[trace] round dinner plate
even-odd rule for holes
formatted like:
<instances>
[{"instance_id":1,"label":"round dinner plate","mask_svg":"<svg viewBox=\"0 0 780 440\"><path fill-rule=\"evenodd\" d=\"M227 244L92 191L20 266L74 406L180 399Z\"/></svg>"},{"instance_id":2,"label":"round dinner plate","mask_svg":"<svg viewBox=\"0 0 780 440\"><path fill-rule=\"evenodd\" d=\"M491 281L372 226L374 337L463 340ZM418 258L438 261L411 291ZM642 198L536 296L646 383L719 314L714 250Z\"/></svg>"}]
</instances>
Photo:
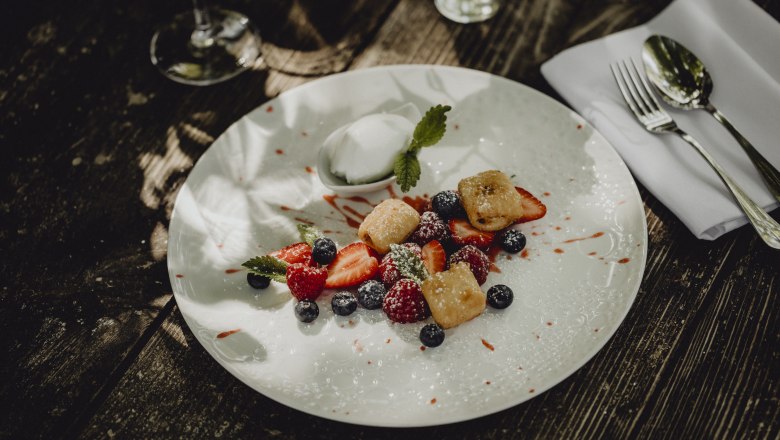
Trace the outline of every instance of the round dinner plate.
<instances>
[{"instance_id":1,"label":"round dinner plate","mask_svg":"<svg viewBox=\"0 0 780 440\"><path fill-rule=\"evenodd\" d=\"M262 394L294 409L329 419L365 425L407 427L451 423L490 414L533 398L575 372L609 340L625 317L637 293L645 266L647 237L643 205L628 169L606 140L574 112L550 98L522 84L479 71L441 66L392 66L353 71L319 79L279 95L239 120L215 141L195 165L177 197L169 231L168 268L175 299L190 329L211 356L233 375ZM421 327L432 320L411 324L393 324L381 310L359 309L348 317L335 316L329 304L334 292L326 290L318 300L321 315L311 324L300 323L293 314L295 302L284 284L275 282L266 290L253 290L240 263L299 241L296 224L314 224L341 247L358 240L355 228L374 205L390 197L404 198L411 203L420 202L442 190L457 188L458 180L488 169L500 169L546 204L546 217L516 226L527 236L527 248L520 254L497 253L491 257L495 265L482 289L502 283L514 289L514 303L504 311L488 308L477 318L448 330L442 346L424 350L418 338ZM422 177L418 185L405 195L395 186L358 197L337 196L328 191L317 178L317 148L333 130L364 115L393 109L410 102L423 111L436 104L451 105L447 131L440 143L421 152Z\"/></svg>"}]
</instances>

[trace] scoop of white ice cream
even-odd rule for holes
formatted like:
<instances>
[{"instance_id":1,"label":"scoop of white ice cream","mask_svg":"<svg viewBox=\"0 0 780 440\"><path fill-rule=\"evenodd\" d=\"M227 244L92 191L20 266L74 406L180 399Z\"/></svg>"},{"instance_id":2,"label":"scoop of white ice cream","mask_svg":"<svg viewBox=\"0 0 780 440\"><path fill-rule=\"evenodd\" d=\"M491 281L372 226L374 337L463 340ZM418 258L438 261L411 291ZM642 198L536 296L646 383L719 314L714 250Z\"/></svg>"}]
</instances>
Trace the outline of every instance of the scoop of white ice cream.
<instances>
[{"instance_id":1,"label":"scoop of white ice cream","mask_svg":"<svg viewBox=\"0 0 780 440\"><path fill-rule=\"evenodd\" d=\"M414 106L414 113L404 106L400 112L367 115L334 131L325 141L323 145L329 155L331 172L335 175L344 179L348 184L361 184L376 181L388 176L393 170L395 158L400 151L409 146L414 130L416 121L412 122L409 117L398 114L419 113Z\"/></svg>"}]
</instances>

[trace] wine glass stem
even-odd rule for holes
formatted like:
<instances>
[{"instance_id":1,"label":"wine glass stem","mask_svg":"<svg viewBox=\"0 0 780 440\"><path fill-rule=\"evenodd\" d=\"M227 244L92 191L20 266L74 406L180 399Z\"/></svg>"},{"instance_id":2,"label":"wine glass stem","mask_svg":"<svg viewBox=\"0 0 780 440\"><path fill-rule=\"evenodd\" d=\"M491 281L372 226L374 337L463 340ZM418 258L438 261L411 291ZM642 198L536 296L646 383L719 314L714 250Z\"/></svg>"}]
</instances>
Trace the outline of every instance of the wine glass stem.
<instances>
[{"instance_id":1,"label":"wine glass stem","mask_svg":"<svg viewBox=\"0 0 780 440\"><path fill-rule=\"evenodd\" d=\"M192 34L191 38L191 42L194 47L200 49L206 48L214 44L214 39L212 35L212 24L208 9L207 1L203 0L193 0L193 8L195 20L195 29Z\"/></svg>"}]
</instances>

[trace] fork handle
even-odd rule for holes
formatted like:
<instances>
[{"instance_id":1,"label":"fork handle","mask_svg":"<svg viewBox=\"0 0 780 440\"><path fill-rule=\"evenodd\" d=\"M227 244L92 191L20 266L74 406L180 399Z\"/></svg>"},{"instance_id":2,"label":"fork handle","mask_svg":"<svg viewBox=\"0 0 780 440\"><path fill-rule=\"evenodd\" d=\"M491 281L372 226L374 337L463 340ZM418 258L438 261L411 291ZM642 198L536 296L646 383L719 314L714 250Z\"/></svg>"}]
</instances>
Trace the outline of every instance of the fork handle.
<instances>
[{"instance_id":1,"label":"fork handle","mask_svg":"<svg viewBox=\"0 0 780 440\"><path fill-rule=\"evenodd\" d=\"M708 104L705 108L709 113L729 131L742 147L759 172L766 185L776 200L780 201L780 172L757 151L753 146L730 122L725 115L715 108L712 104Z\"/></svg>"},{"instance_id":2,"label":"fork handle","mask_svg":"<svg viewBox=\"0 0 780 440\"><path fill-rule=\"evenodd\" d=\"M730 191L763 241L772 248L780 249L780 225L753 201L702 146L695 139L682 129L677 128L673 131L695 148L714 170Z\"/></svg>"}]
</instances>

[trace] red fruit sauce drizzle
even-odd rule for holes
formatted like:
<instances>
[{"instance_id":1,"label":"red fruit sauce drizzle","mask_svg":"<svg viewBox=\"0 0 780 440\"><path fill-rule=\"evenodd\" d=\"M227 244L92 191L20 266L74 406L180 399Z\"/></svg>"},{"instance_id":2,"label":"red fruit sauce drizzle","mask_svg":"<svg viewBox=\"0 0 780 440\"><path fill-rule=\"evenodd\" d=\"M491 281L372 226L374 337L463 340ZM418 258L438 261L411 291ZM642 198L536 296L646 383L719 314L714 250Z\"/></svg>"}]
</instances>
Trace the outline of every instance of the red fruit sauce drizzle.
<instances>
[{"instance_id":1,"label":"red fruit sauce drizzle","mask_svg":"<svg viewBox=\"0 0 780 440\"><path fill-rule=\"evenodd\" d=\"M420 351L425 351L427 347L423 345L422 345L419 347Z\"/></svg>"},{"instance_id":2,"label":"red fruit sauce drizzle","mask_svg":"<svg viewBox=\"0 0 780 440\"><path fill-rule=\"evenodd\" d=\"M438 401L437 400L436 398L432 398L430 401L430 404L434 404Z\"/></svg>"},{"instance_id":3,"label":"red fruit sauce drizzle","mask_svg":"<svg viewBox=\"0 0 780 440\"><path fill-rule=\"evenodd\" d=\"M306 172L310 174L314 174L314 171L312 167L308 166L305 167Z\"/></svg>"},{"instance_id":4,"label":"red fruit sauce drizzle","mask_svg":"<svg viewBox=\"0 0 780 440\"><path fill-rule=\"evenodd\" d=\"M182 278L185 276L182 274L176 274L175 277L178 278Z\"/></svg>"},{"instance_id":5,"label":"red fruit sauce drizzle","mask_svg":"<svg viewBox=\"0 0 780 440\"><path fill-rule=\"evenodd\" d=\"M241 269L229 268L231 269L226 269L225 272L227 274L231 274L236 273L241 271Z\"/></svg>"},{"instance_id":6,"label":"red fruit sauce drizzle","mask_svg":"<svg viewBox=\"0 0 780 440\"><path fill-rule=\"evenodd\" d=\"M309 225L315 225L315 222L305 219L301 217L295 217L294 219L299 222L302 223Z\"/></svg>"},{"instance_id":7,"label":"red fruit sauce drizzle","mask_svg":"<svg viewBox=\"0 0 780 440\"><path fill-rule=\"evenodd\" d=\"M585 237L575 238L566 240L562 243L572 243L580 241L582 241L590 239L598 238L604 235L606 233L602 232L597 232L593 234L593 235Z\"/></svg>"},{"instance_id":8,"label":"red fruit sauce drizzle","mask_svg":"<svg viewBox=\"0 0 780 440\"><path fill-rule=\"evenodd\" d=\"M220 333L215 337L218 339L222 339L227 337L231 335L241 331L241 329L236 329L232 330L226 331Z\"/></svg>"},{"instance_id":9,"label":"red fruit sauce drizzle","mask_svg":"<svg viewBox=\"0 0 780 440\"><path fill-rule=\"evenodd\" d=\"M274 110L273 106L269 105L266 109L267 114L268 113L272 113Z\"/></svg>"},{"instance_id":10,"label":"red fruit sauce drizzle","mask_svg":"<svg viewBox=\"0 0 780 440\"><path fill-rule=\"evenodd\" d=\"M529 257L529 253L528 249L523 249L520 254L520 257L524 259L528 259Z\"/></svg>"},{"instance_id":11,"label":"red fruit sauce drizzle","mask_svg":"<svg viewBox=\"0 0 780 440\"><path fill-rule=\"evenodd\" d=\"M488 349L491 351L495 351L495 347L487 341L485 339L481 339L482 344Z\"/></svg>"},{"instance_id":12,"label":"red fruit sauce drizzle","mask_svg":"<svg viewBox=\"0 0 780 440\"><path fill-rule=\"evenodd\" d=\"M490 263L489 270L490 272L501 273L500 269L495 263L496 259L498 255L501 251L501 247L495 245L490 247L486 253L488 257Z\"/></svg>"},{"instance_id":13,"label":"red fruit sauce drizzle","mask_svg":"<svg viewBox=\"0 0 780 440\"><path fill-rule=\"evenodd\" d=\"M620 264L625 264L631 261L630 258L623 258L617 261Z\"/></svg>"},{"instance_id":14,"label":"red fruit sauce drizzle","mask_svg":"<svg viewBox=\"0 0 780 440\"><path fill-rule=\"evenodd\" d=\"M277 155L281 155L285 153L284 152L282 149L276 149L275 152Z\"/></svg>"},{"instance_id":15,"label":"red fruit sauce drizzle","mask_svg":"<svg viewBox=\"0 0 780 440\"><path fill-rule=\"evenodd\" d=\"M559 248L555 248L554 251L555 253L559 254L563 254L565 251L563 249Z\"/></svg>"}]
</instances>

